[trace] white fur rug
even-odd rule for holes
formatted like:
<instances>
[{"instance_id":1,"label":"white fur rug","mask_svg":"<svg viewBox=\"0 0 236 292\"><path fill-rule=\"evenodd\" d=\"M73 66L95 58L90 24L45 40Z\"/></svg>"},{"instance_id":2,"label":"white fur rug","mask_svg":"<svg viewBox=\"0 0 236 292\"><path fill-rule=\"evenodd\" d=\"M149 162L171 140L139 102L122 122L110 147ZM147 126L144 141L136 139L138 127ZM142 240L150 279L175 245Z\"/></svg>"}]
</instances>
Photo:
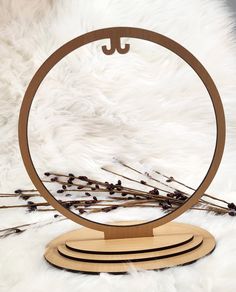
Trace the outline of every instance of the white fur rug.
<instances>
[{"instance_id":1,"label":"white fur rug","mask_svg":"<svg viewBox=\"0 0 236 292\"><path fill-rule=\"evenodd\" d=\"M211 104L204 87L189 67L168 51L153 44L138 40L123 39L131 44L130 52L126 55L105 56L100 48L104 41L91 44L74 52L54 68L43 82L35 98L30 117L30 145L34 162L40 175L46 170L68 171L105 179L113 179L99 169L104 165L113 165L113 157L119 157L142 170L159 169L196 187L206 172L213 152L215 129ZM100 28L116 26L129 26L149 29L163 34L179 42L193 53L204 65L212 76L220 92L224 105L227 122L227 141L224 157L217 175L208 192L231 201L236 201L235 169L236 165L236 104L235 97L236 83L235 44L232 31L233 21L223 1L205 0L149 0L145 1L133 0L128 1L106 0L95 1L75 0L64 1L46 0L37 1L15 0L0 0L0 54L1 58L0 75L0 161L0 192L12 192L17 188L32 187L20 157L17 134L18 111L26 88L36 70L49 55L64 43L81 34ZM162 291L175 292L222 291L233 292L236 288L235 270L236 250L236 219L228 216L217 216L191 210L176 220L196 224L212 232L217 241L217 248L211 255L191 265L159 271L139 271L131 270L130 274L117 276L106 274L91 276L71 273L55 269L47 264L42 257L46 244L57 235L76 228L76 224L67 220L25 232L21 235L9 237L0 240L0 292L83 291ZM31 222L51 220L54 215L50 212L27 213L20 209L0 210L0 228ZM152 219L161 215L156 210L141 211L137 210L117 210L112 213L95 215L90 218L98 221L117 220ZM6 204L23 202L13 198L0 201Z\"/></svg>"}]
</instances>

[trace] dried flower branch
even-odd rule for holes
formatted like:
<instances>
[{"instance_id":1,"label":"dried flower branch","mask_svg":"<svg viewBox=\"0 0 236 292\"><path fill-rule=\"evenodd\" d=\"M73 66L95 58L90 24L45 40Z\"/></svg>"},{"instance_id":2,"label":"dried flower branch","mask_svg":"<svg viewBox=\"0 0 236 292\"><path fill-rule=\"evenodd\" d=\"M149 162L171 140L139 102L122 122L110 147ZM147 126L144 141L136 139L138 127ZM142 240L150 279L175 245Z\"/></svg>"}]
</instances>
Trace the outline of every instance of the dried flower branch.
<instances>
[{"instance_id":1,"label":"dried flower branch","mask_svg":"<svg viewBox=\"0 0 236 292\"><path fill-rule=\"evenodd\" d=\"M171 176L167 176L158 171L153 171L165 179L164 182L160 179L153 176L146 172L144 173L134 168L123 162L118 160L121 165L155 182L155 184L151 184L145 180L138 180L108 169L109 168L102 167L103 170L121 178L138 184L143 186L142 190L125 186L120 178L115 184L107 181L103 182L89 178L86 176L76 176L72 173L66 174L62 174L51 172L46 172L45 175L48 179L42 181L46 184L56 184L60 186L55 195L61 205L76 212L79 212L80 215L101 212L110 212L119 208L131 208L135 207L148 208L159 208L165 212L169 212L174 210L183 204L192 195L187 192L174 187L171 183L174 182L180 186L190 190L195 191L193 188L175 179ZM25 208L30 212L44 212L57 211L53 208L46 208L50 206L48 202L33 202L32 198L42 196L34 189L29 190L23 189L17 189L14 194L0 194L0 198L8 197L24 199L28 204L6 205L0 206L0 209L13 208ZM226 204L226 206L219 205L201 198L197 204L190 209L208 212L213 212L216 214L227 214L231 216L236 216L236 207L234 203L230 203L226 201L204 193L204 197ZM13 234L20 234L38 222L17 226L0 230L0 233L4 233L0 237L4 237ZM77 199L69 200L65 198L73 195ZM107 198L100 198L99 194L107 195ZM54 213L54 219L59 217L60 215ZM55 221L50 221L51 225Z\"/></svg>"}]
</instances>

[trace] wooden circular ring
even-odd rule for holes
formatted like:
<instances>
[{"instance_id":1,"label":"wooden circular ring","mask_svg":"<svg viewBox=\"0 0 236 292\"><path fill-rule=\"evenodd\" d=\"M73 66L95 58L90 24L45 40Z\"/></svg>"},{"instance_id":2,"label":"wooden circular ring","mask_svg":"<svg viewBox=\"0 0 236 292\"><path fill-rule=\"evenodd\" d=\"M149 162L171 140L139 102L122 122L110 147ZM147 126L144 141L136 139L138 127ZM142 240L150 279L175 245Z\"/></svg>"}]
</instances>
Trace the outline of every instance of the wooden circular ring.
<instances>
[{"instance_id":1,"label":"wooden circular ring","mask_svg":"<svg viewBox=\"0 0 236 292\"><path fill-rule=\"evenodd\" d=\"M152 229L168 222L179 216L194 205L204 193L212 181L219 167L223 154L225 142L225 120L223 107L219 93L211 77L207 71L199 61L189 51L179 44L171 39L165 36L155 32L143 29L130 27L111 27L90 32L73 39L62 46L51 55L41 66L35 74L30 83L27 89L20 109L18 133L19 135L19 143L22 157L27 171L33 183L42 196L56 209L66 217L86 227L107 233L118 232L122 230L123 234L138 234L147 231L152 231ZM140 224L123 226L117 225L110 225L94 222L82 217L63 207L52 195L44 185L38 175L34 167L30 153L28 141L28 122L29 114L33 99L41 83L47 74L61 59L74 50L87 44L96 41L104 39L116 40L121 37L130 38L136 38L152 42L162 46L168 49L177 55L190 65L200 78L205 86L210 96L214 109L217 130L216 141L213 158L209 168L203 180L197 189L193 194L184 204L174 211L158 219Z\"/></svg>"}]
</instances>

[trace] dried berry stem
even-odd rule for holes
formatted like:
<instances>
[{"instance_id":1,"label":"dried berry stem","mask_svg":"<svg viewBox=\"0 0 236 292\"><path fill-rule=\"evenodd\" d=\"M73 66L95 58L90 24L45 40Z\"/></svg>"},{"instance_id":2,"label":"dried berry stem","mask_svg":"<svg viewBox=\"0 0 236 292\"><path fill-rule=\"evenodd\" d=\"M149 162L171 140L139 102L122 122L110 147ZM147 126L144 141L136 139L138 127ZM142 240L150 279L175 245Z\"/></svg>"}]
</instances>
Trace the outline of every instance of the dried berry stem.
<instances>
[{"instance_id":1,"label":"dried berry stem","mask_svg":"<svg viewBox=\"0 0 236 292\"><path fill-rule=\"evenodd\" d=\"M68 219L64 217L57 220L53 219L55 220L36 222L35 222L27 224L20 225L8 228L7 228L0 230L0 233L4 233L4 234L0 236L0 238L4 238L10 235L17 234L19 234L27 230L27 228L28 226L28 229L32 227L33 228L39 228L52 224L57 223L61 221L68 220ZM22 229L22 227L26 227L25 229Z\"/></svg>"},{"instance_id":2,"label":"dried berry stem","mask_svg":"<svg viewBox=\"0 0 236 292\"><path fill-rule=\"evenodd\" d=\"M155 170L156 173L165 178L168 180L170 180L174 182L191 190L195 191L195 189L179 181L172 177L169 177L159 171L157 171ZM222 202L226 204L229 204L229 202L227 202L227 201L216 197L205 193L204 192L203 196L210 198L214 200L216 200Z\"/></svg>"},{"instance_id":3,"label":"dried berry stem","mask_svg":"<svg viewBox=\"0 0 236 292\"><path fill-rule=\"evenodd\" d=\"M179 191L179 190L157 179L153 177L148 173L147 172L144 174L141 172L123 162L119 160L117 160L121 165L125 167L142 175L145 175L152 180L157 182L173 190L178 191ZM167 176L158 171L155 171L156 173L165 178L171 182L174 182L189 189L193 191L195 191L195 189L173 178L172 176L170 177ZM208 197L214 200L216 200L222 202L226 204L229 204L229 202L207 194L205 194L202 196ZM204 199L201 198L199 201L200 201L203 203L210 204L217 207L218 205L212 203L204 200ZM183 191L181 191L184 194L188 196L191 196L191 194L189 194Z\"/></svg>"},{"instance_id":4,"label":"dried berry stem","mask_svg":"<svg viewBox=\"0 0 236 292\"><path fill-rule=\"evenodd\" d=\"M0 206L0 209L16 208L23 208L31 206L47 206L51 204L44 202L46 203L34 203L30 205L29 204L15 205L6 205Z\"/></svg>"}]
</instances>

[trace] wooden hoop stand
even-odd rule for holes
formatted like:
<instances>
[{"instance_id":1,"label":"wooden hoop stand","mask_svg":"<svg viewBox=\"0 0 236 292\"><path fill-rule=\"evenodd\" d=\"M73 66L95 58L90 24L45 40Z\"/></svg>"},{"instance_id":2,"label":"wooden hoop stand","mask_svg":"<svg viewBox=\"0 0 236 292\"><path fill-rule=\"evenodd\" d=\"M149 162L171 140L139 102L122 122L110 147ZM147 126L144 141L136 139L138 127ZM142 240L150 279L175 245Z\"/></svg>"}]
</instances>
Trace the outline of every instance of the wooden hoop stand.
<instances>
[{"instance_id":1,"label":"wooden hoop stand","mask_svg":"<svg viewBox=\"0 0 236 292\"><path fill-rule=\"evenodd\" d=\"M114 273L126 272L132 266L143 269L160 269L190 263L210 253L215 247L214 237L206 231L198 227L186 224L170 222L194 205L204 193L212 181L219 167L223 153L225 141L225 117L219 93L210 75L200 62L187 50L176 42L160 34L143 29L127 27L113 27L90 32L76 38L65 44L51 55L36 72L27 89L21 107L19 119L19 141L21 153L26 169L34 185L45 199L56 209L65 216L85 227L78 230L66 233L55 239L48 245L45 255L46 260L54 266L71 271L79 271L89 273L109 272ZM43 184L34 167L30 153L28 142L28 120L31 106L35 95L41 83L47 74L61 59L74 50L89 43L99 40L110 39L110 49L105 46L100 47L105 55L110 55L117 52L124 55L130 51L130 44L121 47L121 37L136 38L156 43L172 51L189 64L198 75L204 84L210 96L214 109L216 120L217 132L215 150L211 164L205 177L200 185L191 197L180 207L171 213L158 219L148 222L124 222L105 224L93 222L76 214L65 208L57 201Z\"/></svg>"}]
</instances>

